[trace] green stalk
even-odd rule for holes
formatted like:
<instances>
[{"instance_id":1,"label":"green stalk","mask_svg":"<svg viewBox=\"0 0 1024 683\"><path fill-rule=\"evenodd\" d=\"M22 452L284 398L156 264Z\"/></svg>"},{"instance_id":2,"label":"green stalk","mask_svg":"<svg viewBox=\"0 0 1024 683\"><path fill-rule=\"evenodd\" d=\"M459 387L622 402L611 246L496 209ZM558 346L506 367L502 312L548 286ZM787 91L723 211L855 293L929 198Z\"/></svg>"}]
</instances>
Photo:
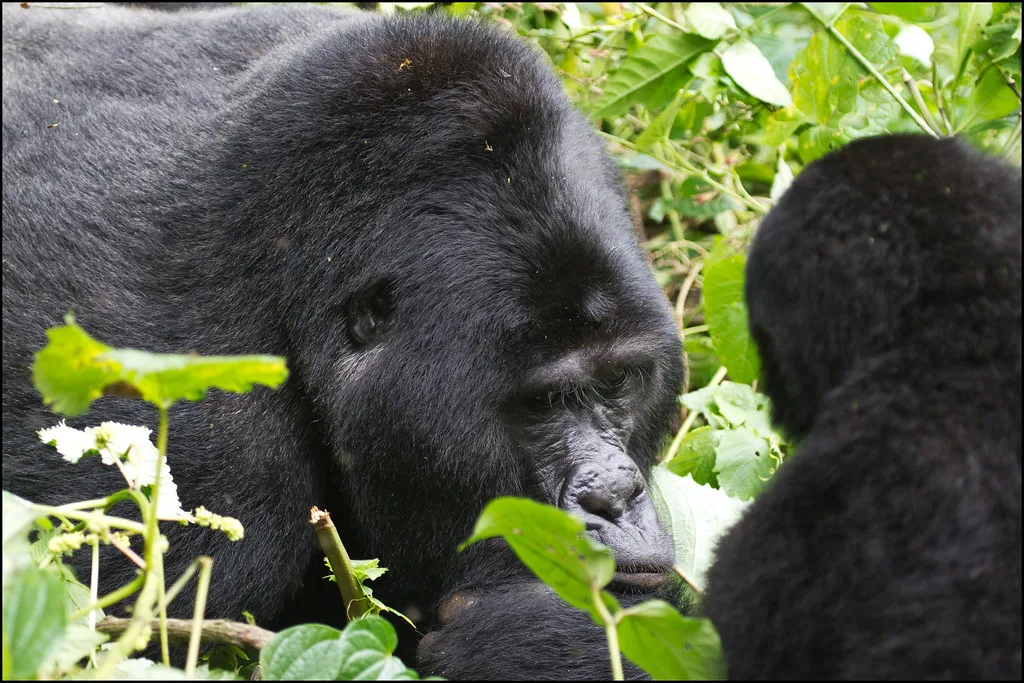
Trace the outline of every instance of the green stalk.
<instances>
[{"instance_id":1,"label":"green stalk","mask_svg":"<svg viewBox=\"0 0 1024 683\"><path fill-rule=\"evenodd\" d=\"M185 672L187 677L193 677L198 660L202 631L203 621L211 574L213 559L204 555L198 559L200 566L197 584L195 604Z\"/></svg>"},{"instance_id":2,"label":"green stalk","mask_svg":"<svg viewBox=\"0 0 1024 683\"><path fill-rule=\"evenodd\" d=\"M608 643L612 675L613 680L620 681L624 680L624 675L617 631L617 621L608 610L601 598L600 589L596 586L592 586L592 595L595 606L605 628Z\"/></svg>"}]
</instances>

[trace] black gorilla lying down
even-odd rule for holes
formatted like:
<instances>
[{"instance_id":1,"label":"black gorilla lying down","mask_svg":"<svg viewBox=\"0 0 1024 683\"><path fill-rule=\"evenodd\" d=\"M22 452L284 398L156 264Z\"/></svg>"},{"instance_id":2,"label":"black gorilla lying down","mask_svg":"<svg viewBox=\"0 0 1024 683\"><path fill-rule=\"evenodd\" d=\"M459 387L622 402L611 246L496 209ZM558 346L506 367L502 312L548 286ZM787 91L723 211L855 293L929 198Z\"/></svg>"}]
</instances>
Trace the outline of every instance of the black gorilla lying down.
<instances>
[{"instance_id":1,"label":"black gorilla lying down","mask_svg":"<svg viewBox=\"0 0 1024 683\"><path fill-rule=\"evenodd\" d=\"M40 502L67 502L114 490L120 477L96 462L67 466L33 433L59 420L43 409L29 378L31 355L70 308L89 332L112 344L169 352L284 354L292 373L283 390L221 395L172 409L169 461L186 509L201 504L244 521L247 538L235 545L206 530L169 525L168 575L175 578L196 553L213 554L216 562L207 615L236 618L247 608L265 625L341 620L341 603L328 583L307 517L312 504L330 509L354 557L379 557L392 571L376 590L391 605L420 612L422 631L435 624L439 600L457 591L471 591L421 653L421 668L452 677L608 677L604 632L532 580L499 542L456 554L485 503L499 494L526 495L577 512L619 559L615 584L623 594L649 595L672 558L670 543L658 523L644 483L674 416L683 372L675 324L635 239L613 167L538 52L498 29L439 18L353 19L311 6L262 7L168 14L109 8L60 11L3 6L3 487ZM109 397L73 426L110 421L155 425L155 412ZM127 581L133 566L111 555L103 590ZM185 593L171 612L192 614Z\"/></svg>"},{"instance_id":2,"label":"black gorilla lying down","mask_svg":"<svg viewBox=\"0 0 1024 683\"><path fill-rule=\"evenodd\" d=\"M762 388L772 398L777 423L803 443L795 456L719 545L704 607L720 632L731 678L807 679L1021 678L1021 178L1018 172L949 140L902 136L859 141L807 167L760 227L748 258L746 292L751 330L763 357Z\"/></svg>"}]
</instances>

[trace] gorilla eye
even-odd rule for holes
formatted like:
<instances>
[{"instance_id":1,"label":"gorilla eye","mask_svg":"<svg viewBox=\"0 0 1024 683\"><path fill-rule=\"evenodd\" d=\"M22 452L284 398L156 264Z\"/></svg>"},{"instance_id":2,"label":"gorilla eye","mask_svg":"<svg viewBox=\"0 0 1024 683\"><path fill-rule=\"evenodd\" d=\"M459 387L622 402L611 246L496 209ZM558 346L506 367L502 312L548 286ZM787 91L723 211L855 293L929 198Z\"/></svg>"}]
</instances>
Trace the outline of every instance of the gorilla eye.
<instances>
[{"instance_id":1,"label":"gorilla eye","mask_svg":"<svg viewBox=\"0 0 1024 683\"><path fill-rule=\"evenodd\" d=\"M613 397L619 397L627 393L631 389L634 378L641 372L637 369L621 366L614 369L601 380L601 387L606 395Z\"/></svg>"},{"instance_id":2,"label":"gorilla eye","mask_svg":"<svg viewBox=\"0 0 1024 683\"><path fill-rule=\"evenodd\" d=\"M559 392L553 390L526 397L523 403L528 410L535 412L546 412L552 409L556 403L559 403L561 398Z\"/></svg>"}]
</instances>

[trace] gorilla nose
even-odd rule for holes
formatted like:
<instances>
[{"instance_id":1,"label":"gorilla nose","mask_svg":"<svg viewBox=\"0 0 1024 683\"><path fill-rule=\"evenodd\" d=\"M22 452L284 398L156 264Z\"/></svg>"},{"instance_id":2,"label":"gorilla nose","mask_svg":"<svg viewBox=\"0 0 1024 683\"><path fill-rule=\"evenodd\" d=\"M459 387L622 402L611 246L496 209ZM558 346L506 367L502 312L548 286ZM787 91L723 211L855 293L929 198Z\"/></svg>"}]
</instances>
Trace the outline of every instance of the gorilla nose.
<instances>
[{"instance_id":1,"label":"gorilla nose","mask_svg":"<svg viewBox=\"0 0 1024 683\"><path fill-rule=\"evenodd\" d=\"M570 479L568 487L569 498L574 499L583 512L590 513L615 524L626 513L628 505L645 490L645 483L638 469L632 462L624 460L611 466L602 466L592 463L579 467Z\"/></svg>"}]
</instances>

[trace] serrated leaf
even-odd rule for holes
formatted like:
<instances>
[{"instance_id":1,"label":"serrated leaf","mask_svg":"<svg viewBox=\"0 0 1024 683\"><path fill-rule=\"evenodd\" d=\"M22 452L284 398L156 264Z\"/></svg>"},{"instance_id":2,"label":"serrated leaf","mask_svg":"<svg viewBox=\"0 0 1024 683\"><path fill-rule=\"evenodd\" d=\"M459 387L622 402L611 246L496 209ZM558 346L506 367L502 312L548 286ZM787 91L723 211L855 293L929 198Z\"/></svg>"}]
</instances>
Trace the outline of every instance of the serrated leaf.
<instances>
[{"instance_id":1,"label":"serrated leaf","mask_svg":"<svg viewBox=\"0 0 1024 683\"><path fill-rule=\"evenodd\" d=\"M64 640L50 654L40 669L46 678L52 678L72 671L73 667L82 659L87 657L101 645L110 639L107 634L94 630L82 625L71 624L67 628Z\"/></svg>"},{"instance_id":2,"label":"serrated leaf","mask_svg":"<svg viewBox=\"0 0 1024 683\"><path fill-rule=\"evenodd\" d=\"M778 462L772 455L772 447L767 439L756 434L747 427L722 431L716 452L716 463L715 467L721 490L733 497L745 501L753 499L762 491L774 470Z\"/></svg>"},{"instance_id":3,"label":"serrated leaf","mask_svg":"<svg viewBox=\"0 0 1024 683\"><path fill-rule=\"evenodd\" d=\"M747 40L739 40L728 48L721 56L723 67L727 74L745 91L762 101L781 107L793 105L792 97L785 87L777 78L770 64L756 45Z\"/></svg>"},{"instance_id":4,"label":"serrated leaf","mask_svg":"<svg viewBox=\"0 0 1024 683\"><path fill-rule=\"evenodd\" d=\"M524 498L502 497L493 500L487 505L479 517L471 537L461 545L459 550L477 541L502 536L524 564L540 579L549 586L564 600L573 606L588 611L599 621L593 599L593 588L601 588L611 581L616 566L611 551L588 536L582 520L554 507Z\"/></svg>"},{"instance_id":5,"label":"serrated leaf","mask_svg":"<svg viewBox=\"0 0 1024 683\"><path fill-rule=\"evenodd\" d=\"M716 261L705 266L703 293L705 305L705 317L716 353L734 381L748 384L757 379L760 373L760 363L754 343L750 337L747 322L747 309L743 295L745 259L744 255L736 254Z\"/></svg>"},{"instance_id":6,"label":"serrated leaf","mask_svg":"<svg viewBox=\"0 0 1024 683\"><path fill-rule=\"evenodd\" d=\"M51 328L46 332L50 342L36 354L32 367L33 379L45 402L55 412L73 416L85 412L91 402L105 393L135 396L166 408L179 399L198 400L211 388L237 393L249 391L255 383L277 388L286 378L287 371L283 357L261 355L237 356L200 356L192 354L159 354L129 349L114 349L90 337L69 315L64 326Z\"/></svg>"},{"instance_id":7,"label":"serrated leaf","mask_svg":"<svg viewBox=\"0 0 1024 683\"><path fill-rule=\"evenodd\" d=\"M669 604L661 600L649 600L624 610L619 621L618 631L621 650L628 658L646 671L656 680L720 680L725 678L725 667L718 634L709 620L682 616Z\"/></svg>"},{"instance_id":8,"label":"serrated leaf","mask_svg":"<svg viewBox=\"0 0 1024 683\"><path fill-rule=\"evenodd\" d=\"M689 61L712 48L715 43L692 34L679 33L671 35L657 34L642 47L627 58L620 66L603 89L603 95L592 103L591 107L594 118L605 118L617 116L625 112L635 103L643 104L650 109L660 109L681 89L685 87L691 77L686 66Z\"/></svg>"},{"instance_id":9,"label":"serrated leaf","mask_svg":"<svg viewBox=\"0 0 1024 683\"><path fill-rule=\"evenodd\" d=\"M6 653L11 659L9 672L14 679L35 678L36 673L54 648L59 646L64 637L67 624L64 608L64 592L59 578L52 573L30 565L21 569L11 577L3 592L3 636Z\"/></svg>"},{"instance_id":10,"label":"serrated leaf","mask_svg":"<svg viewBox=\"0 0 1024 683\"><path fill-rule=\"evenodd\" d=\"M652 469L652 496L661 521L672 537L675 547L675 564L686 573L687 577L699 591L705 590L706 574L714 558L714 549L719 539L738 519L748 504L729 496L723 491L695 482L691 476L680 477L674 474L664 465Z\"/></svg>"}]
</instances>

